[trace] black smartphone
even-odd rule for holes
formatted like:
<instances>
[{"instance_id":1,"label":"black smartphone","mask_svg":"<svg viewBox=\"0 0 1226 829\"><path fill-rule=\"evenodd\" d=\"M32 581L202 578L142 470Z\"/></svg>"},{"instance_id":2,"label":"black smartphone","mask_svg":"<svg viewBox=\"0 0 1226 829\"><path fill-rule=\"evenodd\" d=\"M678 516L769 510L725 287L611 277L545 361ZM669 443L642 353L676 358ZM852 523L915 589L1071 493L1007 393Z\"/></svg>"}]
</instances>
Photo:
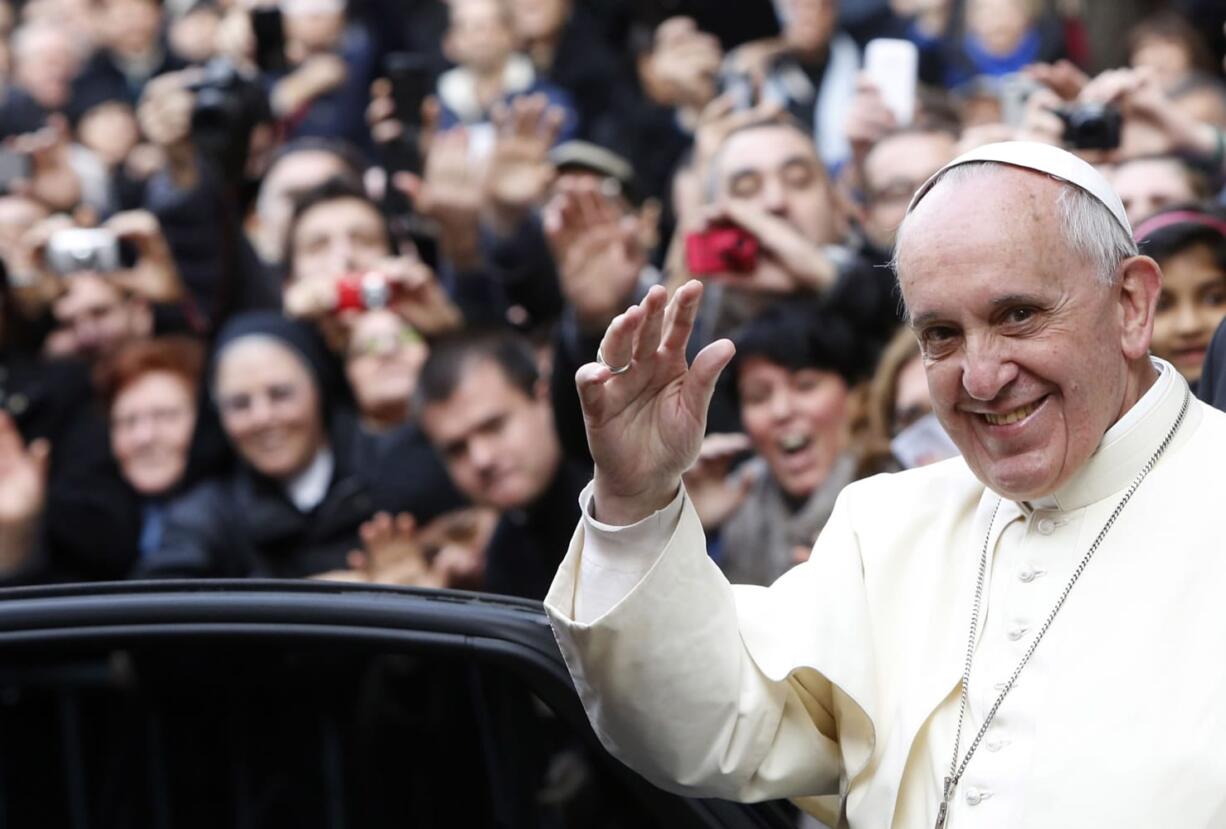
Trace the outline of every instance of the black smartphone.
<instances>
[{"instance_id":1,"label":"black smartphone","mask_svg":"<svg viewBox=\"0 0 1226 829\"><path fill-rule=\"evenodd\" d=\"M29 155L6 149L0 149L0 192L7 192L13 180L22 179L28 180L32 174L32 161Z\"/></svg>"},{"instance_id":2,"label":"black smartphone","mask_svg":"<svg viewBox=\"0 0 1226 829\"><path fill-rule=\"evenodd\" d=\"M435 83L434 72L429 58L423 55L405 52L392 52L383 58L383 74L391 83L397 119L411 129L421 125L421 107L425 98L433 92Z\"/></svg>"},{"instance_id":3,"label":"black smartphone","mask_svg":"<svg viewBox=\"0 0 1226 829\"><path fill-rule=\"evenodd\" d=\"M251 10L250 15L255 41L255 59L260 70L264 72L274 72L284 70L287 66L285 51L285 38L282 14L279 7L262 6Z\"/></svg>"}]
</instances>

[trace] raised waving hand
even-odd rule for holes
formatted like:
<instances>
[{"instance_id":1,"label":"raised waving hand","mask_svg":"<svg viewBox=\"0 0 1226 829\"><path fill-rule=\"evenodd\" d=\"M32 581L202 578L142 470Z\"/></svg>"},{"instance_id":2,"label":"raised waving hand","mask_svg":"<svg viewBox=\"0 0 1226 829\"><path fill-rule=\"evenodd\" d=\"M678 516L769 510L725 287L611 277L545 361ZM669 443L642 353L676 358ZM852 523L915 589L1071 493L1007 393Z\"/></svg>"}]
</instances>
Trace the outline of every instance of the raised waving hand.
<instances>
[{"instance_id":1,"label":"raised waving hand","mask_svg":"<svg viewBox=\"0 0 1226 829\"><path fill-rule=\"evenodd\" d=\"M595 464L595 518L617 526L634 523L666 505L675 496L683 472L695 462L704 436L708 406L719 374L733 356L732 342L723 339L707 345L688 366L685 353L703 290L700 283L690 280L667 301L665 289L654 286L642 301L613 319L602 340L599 353L604 361L586 364L575 374L591 451Z\"/></svg>"}]
</instances>

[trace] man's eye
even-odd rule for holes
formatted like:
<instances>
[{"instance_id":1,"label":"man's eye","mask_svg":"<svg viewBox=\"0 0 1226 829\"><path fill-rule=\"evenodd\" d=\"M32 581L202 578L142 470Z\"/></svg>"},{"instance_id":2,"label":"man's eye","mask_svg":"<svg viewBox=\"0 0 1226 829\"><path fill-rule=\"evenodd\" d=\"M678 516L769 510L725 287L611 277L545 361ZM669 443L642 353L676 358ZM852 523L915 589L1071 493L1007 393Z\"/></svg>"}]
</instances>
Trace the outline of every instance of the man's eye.
<instances>
[{"instance_id":1,"label":"man's eye","mask_svg":"<svg viewBox=\"0 0 1226 829\"><path fill-rule=\"evenodd\" d=\"M1034 316L1034 310L1026 307L1016 307L1008 311L1006 318L1007 322L1014 324L1020 324L1030 321Z\"/></svg>"},{"instance_id":2,"label":"man's eye","mask_svg":"<svg viewBox=\"0 0 1226 829\"><path fill-rule=\"evenodd\" d=\"M955 336L955 332L951 327L943 326L938 326L926 329L922 332L922 339L927 343L938 343L950 341Z\"/></svg>"}]
</instances>

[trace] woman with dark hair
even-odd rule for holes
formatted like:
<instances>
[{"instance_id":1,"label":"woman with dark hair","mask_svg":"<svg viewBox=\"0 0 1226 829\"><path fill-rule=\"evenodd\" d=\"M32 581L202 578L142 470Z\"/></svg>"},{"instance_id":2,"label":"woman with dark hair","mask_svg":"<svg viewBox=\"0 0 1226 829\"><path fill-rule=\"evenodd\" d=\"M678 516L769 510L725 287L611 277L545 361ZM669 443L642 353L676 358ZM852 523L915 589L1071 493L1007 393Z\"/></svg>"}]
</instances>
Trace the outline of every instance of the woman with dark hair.
<instances>
[{"instance_id":1,"label":"woman with dark hair","mask_svg":"<svg viewBox=\"0 0 1226 829\"><path fill-rule=\"evenodd\" d=\"M424 522L445 505L427 502L387 504L379 499L380 469L401 465L382 453L380 440L360 430L338 365L311 326L266 311L236 315L220 332L214 350L210 379L210 393L219 413L223 431L238 461L229 475L202 483L170 505L160 548L141 564L142 576L301 577L346 568L348 552L361 546L358 528L380 507L412 512ZM430 473L417 466L424 479Z\"/></svg>"},{"instance_id":2,"label":"woman with dark hair","mask_svg":"<svg viewBox=\"0 0 1226 829\"><path fill-rule=\"evenodd\" d=\"M857 477L860 464L848 436L851 407L850 387L866 373L865 351L846 322L835 316L779 305L751 322L736 340L737 352L730 370L745 436L709 435L697 465L686 475L686 488L708 533L718 531L717 560L731 582L767 585L805 557L830 514L839 491ZM754 455L729 476L731 460L751 449Z\"/></svg>"},{"instance_id":3,"label":"woman with dark hair","mask_svg":"<svg viewBox=\"0 0 1226 829\"><path fill-rule=\"evenodd\" d=\"M1220 212L1193 205L1171 208L1157 213L1137 224L1134 233L1141 252L1154 258L1163 270L1163 284L1157 305L1151 349L1153 354L1172 363L1194 388L1200 379L1207 349L1215 331L1226 315L1226 217Z\"/></svg>"}]
</instances>

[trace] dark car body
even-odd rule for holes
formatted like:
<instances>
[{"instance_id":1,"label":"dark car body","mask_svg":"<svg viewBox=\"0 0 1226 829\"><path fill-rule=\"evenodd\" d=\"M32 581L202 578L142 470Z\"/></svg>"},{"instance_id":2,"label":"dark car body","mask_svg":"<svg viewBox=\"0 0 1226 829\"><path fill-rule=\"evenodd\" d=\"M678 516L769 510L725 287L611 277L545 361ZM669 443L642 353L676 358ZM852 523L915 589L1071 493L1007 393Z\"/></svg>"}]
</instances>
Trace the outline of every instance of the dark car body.
<instances>
[{"instance_id":1,"label":"dark car body","mask_svg":"<svg viewBox=\"0 0 1226 829\"><path fill-rule=\"evenodd\" d=\"M353 827L769 827L794 825L786 810L777 804L745 805L710 799L688 799L656 789L607 755L589 727L539 603L467 593L358 586L310 581L182 581L8 589L0 597L0 827Z\"/></svg>"}]
</instances>

